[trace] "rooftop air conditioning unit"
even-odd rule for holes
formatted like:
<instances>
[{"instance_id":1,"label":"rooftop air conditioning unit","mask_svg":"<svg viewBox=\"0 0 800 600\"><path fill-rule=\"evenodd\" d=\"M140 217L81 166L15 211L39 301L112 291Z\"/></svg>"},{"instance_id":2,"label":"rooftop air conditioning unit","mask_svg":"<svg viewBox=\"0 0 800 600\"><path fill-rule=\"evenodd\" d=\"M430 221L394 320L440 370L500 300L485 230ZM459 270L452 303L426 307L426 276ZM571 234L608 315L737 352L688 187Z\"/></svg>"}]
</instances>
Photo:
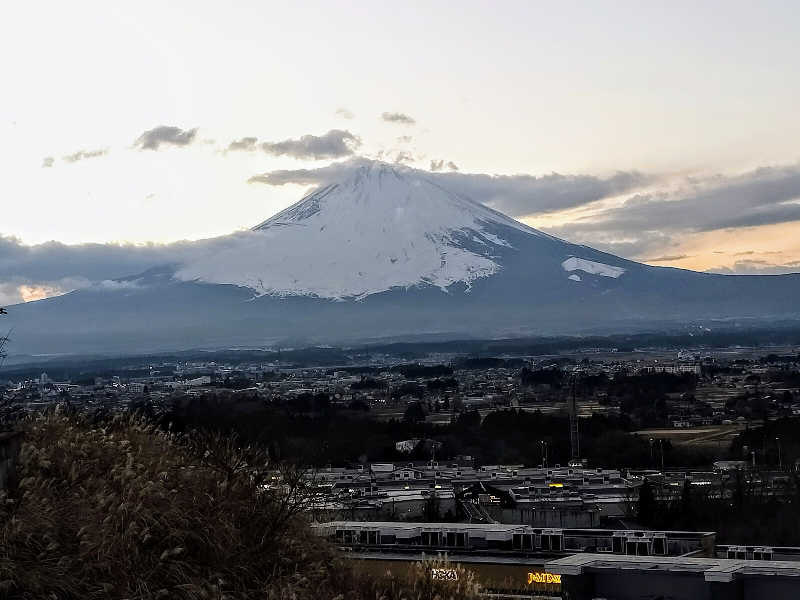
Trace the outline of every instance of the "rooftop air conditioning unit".
<instances>
[{"instance_id":1,"label":"rooftop air conditioning unit","mask_svg":"<svg viewBox=\"0 0 800 600\"><path fill-rule=\"evenodd\" d=\"M747 558L747 551L746 547L742 546L729 546L727 550L727 559L739 559L743 560Z\"/></svg>"},{"instance_id":2,"label":"rooftop air conditioning unit","mask_svg":"<svg viewBox=\"0 0 800 600\"><path fill-rule=\"evenodd\" d=\"M753 549L753 560L772 560L773 554L773 549L770 547L758 547Z\"/></svg>"}]
</instances>

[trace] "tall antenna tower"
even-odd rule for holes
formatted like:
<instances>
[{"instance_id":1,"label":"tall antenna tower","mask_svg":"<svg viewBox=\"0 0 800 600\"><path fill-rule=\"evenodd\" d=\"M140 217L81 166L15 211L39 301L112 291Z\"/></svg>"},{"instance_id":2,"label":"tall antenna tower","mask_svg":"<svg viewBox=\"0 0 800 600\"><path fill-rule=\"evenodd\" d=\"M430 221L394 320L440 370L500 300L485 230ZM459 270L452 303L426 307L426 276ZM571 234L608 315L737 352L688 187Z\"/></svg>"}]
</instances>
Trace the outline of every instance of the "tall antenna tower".
<instances>
[{"instance_id":1,"label":"tall antenna tower","mask_svg":"<svg viewBox=\"0 0 800 600\"><path fill-rule=\"evenodd\" d=\"M0 366L2 366L7 355L5 349L9 339L10 331L9 334L4 334L0 333ZM0 307L0 315L6 315L8 314L4 308Z\"/></svg>"},{"instance_id":2,"label":"tall antenna tower","mask_svg":"<svg viewBox=\"0 0 800 600\"><path fill-rule=\"evenodd\" d=\"M571 396L569 404L569 420L570 438L571 460L575 461L580 459L580 448L579 425L577 410L575 384L575 375L573 375L571 385Z\"/></svg>"}]
</instances>

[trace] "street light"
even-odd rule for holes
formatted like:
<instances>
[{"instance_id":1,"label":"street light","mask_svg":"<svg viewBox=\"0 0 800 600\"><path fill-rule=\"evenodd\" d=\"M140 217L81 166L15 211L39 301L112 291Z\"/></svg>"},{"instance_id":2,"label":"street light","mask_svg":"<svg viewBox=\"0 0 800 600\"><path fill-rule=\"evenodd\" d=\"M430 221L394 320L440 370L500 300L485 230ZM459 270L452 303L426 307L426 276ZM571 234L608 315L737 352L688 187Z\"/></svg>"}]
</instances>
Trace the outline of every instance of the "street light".
<instances>
[{"instance_id":1,"label":"street light","mask_svg":"<svg viewBox=\"0 0 800 600\"><path fill-rule=\"evenodd\" d=\"M782 455L781 451L780 438L776 436L775 440L776 439L778 450L779 466L779 470L783 471L782 470Z\"/></svg>"}]
</instances>

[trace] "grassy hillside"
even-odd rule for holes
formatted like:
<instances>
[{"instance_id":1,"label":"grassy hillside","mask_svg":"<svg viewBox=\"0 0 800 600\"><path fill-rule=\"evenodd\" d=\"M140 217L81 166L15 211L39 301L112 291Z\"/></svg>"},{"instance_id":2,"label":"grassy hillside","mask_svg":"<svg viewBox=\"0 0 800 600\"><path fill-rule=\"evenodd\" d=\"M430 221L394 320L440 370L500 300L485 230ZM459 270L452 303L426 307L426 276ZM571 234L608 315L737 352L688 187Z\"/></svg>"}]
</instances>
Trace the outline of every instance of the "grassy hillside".
<instances>
[{"instance_id":1,"label":"grassy hillside","mask_svg":"<svg viewBox=\"0 0 800 600\"><path fill-rule=\"evenodd\" d=\"M292 468L269 463L266 455L255 449L237 447L236 440L212 435L174 436L131 418L94 423L79 416L52 413L21 422L26 437L20 456L18 487L0 495L0 598L106 599L201 599L300 598L329 599L470 598L478 595L478 588L466 574L456 583L433 582L424 564L412 576L371 578L353 571L329 546L311 534L303 516L303 507L309 496L301 473Z\"/></svg>"}]
</instances>

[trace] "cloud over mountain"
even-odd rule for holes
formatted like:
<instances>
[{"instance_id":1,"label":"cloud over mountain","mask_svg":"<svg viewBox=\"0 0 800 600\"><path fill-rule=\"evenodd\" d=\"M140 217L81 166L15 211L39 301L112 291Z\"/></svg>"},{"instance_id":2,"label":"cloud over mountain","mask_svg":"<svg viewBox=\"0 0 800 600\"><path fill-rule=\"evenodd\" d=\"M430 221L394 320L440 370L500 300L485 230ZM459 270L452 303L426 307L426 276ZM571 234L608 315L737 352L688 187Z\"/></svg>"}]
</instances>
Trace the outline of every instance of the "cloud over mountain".
<instances>
[{"instance_id":1,"label":"cloud over mountain","mask_svg":"<svg viewBox=\"0 0 800 600\"><path fill-rule=\"evenodd\" d=\"M515 217L556 211L575 207L620 194L644 185L650 181L652 177L636 172L619 172L607 178L585 175L563 175L555 173L543 176L470 174L453 172L420 172L423 176L440 183L448 189L484 203L497 210ZM251 177L249 182L276 185L291 183L306 185L322 184L339 179L369 160L361 158L335 163L316 169L276 170ZM434 161L431 166L441 168L457 168L456 164Z\"/></svg>"},{"instance_id":2,"label":"cloud over mountain","mask_svg":"<svg viewBox=\"0 0 800 600\"><path fill-rule=\"evenodd\" d=\"M334 129L320 136L308 134L296 139L289 139L277 142L266 142L261 144L261 149L269 154L290 156L299 159L309 159L316 160L338 158L352 155L361 144L360 138L347 130Z\"/></svg>"},{"instance_id":3,"label":"cloud over mountain","mask_svg":"<svg viewBox=\"0 0 800 600\"><path fill-rule=\"evenodd\" d=\"M224 247L234 239L236 235L193 242L183 241L170 244L106 244L92 243L69 245L54 241L33 245L24 244L17 238L0 235L0 305L8 305L25 299L25 290L49 290L47 295L65 292L98 284L104 281L137 274L155 266L179 262L206 252Z\"/></svg>"},{"instance_id":4,"label":"cloud over mountain","mask_svg":"<svg viewBox=\"0 0 800 600\"><path fill-rule=\"evenodd\" d=\"M457 165L452 161L446 161L442 159L437 160L431 160L429 170L432 172L437 172L446 169L453 171L458 171L459 169Z\"/></svg>"}]
</instances>

